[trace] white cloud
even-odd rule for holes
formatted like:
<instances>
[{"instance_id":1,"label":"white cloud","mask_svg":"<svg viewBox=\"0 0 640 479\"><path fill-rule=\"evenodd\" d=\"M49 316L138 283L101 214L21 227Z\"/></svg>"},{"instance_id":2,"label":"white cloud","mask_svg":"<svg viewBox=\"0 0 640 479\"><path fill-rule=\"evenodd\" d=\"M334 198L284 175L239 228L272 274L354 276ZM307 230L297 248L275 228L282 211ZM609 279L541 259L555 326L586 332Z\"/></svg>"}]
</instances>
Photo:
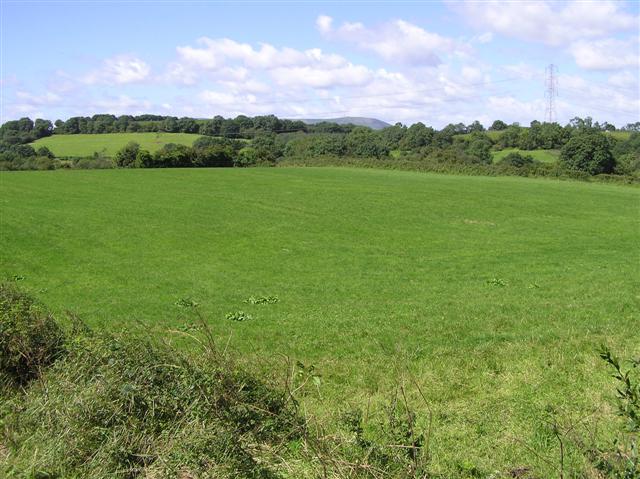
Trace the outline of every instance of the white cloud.
<instances>
[{"instance_id":1,"label":"white cloud","mask_svg":"<svg viewBox=\"0 0 640 479\"><path fill-rule=\"evenodd\" d=\"M637 93L640 93L640 84L637 70L635 75L628 71L621 72L615 73L608 77L608 83L614 87L621 88L629 90L633 90Z\"/></svg>"},{"instance_id":2,"label":"white cloud","mask_svg":"<svg viewBox=\"0 0 640 479\"><path fill-rule=\"evenodd\" d=\"M458 53L469 53L469 46L455 40L426 30L409 22L400 19L391 21L374 28L367 28L361 23L344 22L339 28L332 28L333 18L321 14L316 20L316 24L321 34L330 39L353 44L363 50L370 50L387 61L419 66L424 65L432 66L440 64L442 55Z\"/></svg>"},{"instance_id":3,"label":"white cloud","mask_svg":"<svg viewBox=\"0 0 640 479\"><path fill-rule=\"evenodd\" d=\"M123 94L116 96L108 96L94 100L91 105L95 112L100 112L109 113L117 115L126 114L140 114L150 112L154 106L150 101L131 97Z\"/></svg>"},{"instance_id":4,"label":"white cloud","mask_svg":"<svg viewBox=\"0 0 640 479\"><path fill-rule=\"evenodd\" d=\"M261 43L258 49L249 44L237 42L228 38L216 39L203 37L197 40L199 47L186 46L178 47L177 51L179 58L178 63L184 66L206 70L216 70L235 62L240 64L247 68L268 70L276 68L292 66L304 66L314 64L320 64L330 68L340 66L348 62L340 55L326 54L319 49L311 49L303 51L287 47L277 48L267 43Z\"/></svg>"},{"instance_id":5,"label":"white cloud","mask_svg":"<svg viewBox=\"0 0 640 479\"><path fill-rule=\"evenodd\" d=\"M361 86L369 82L373 79L373 72L364 66L349 63L341 67L328 69L315 66L307 66L285 67L275 69L271 73L272 78L280 85L297 87L304 86L315 88L331 88L343 86Z\"/></svg>"},{"instance_id":6,"label":"white cloud","mask_svg":"<svg viewBox=\"0 0 640 479\"><path fill-rule=\"evenodd\" d=\"M589 41L578 41L572 44L569 49L579 67L591 70L612 70L637 67L639 63L639 53L638 44L636 39L620 40L608 38L599 40Z\"/></svg>"},{"instance_id":7,"label":"white cloud","mask_svg":"<svg viewBox=\"0 0 640 479\"><path fill-rule=\"evenodd\" d=\"M332 28L332 24L333 20L330 16L325 15L321 15L319 16L318 16L316 21L316 25L318 29L321 33L325 34L330 32Z\"/></svg>"},{"instance_id":8,"label":"white cloud","mask_svg":"<svg viewBox=\"0 0 640 479\"><path fill-rule=\"evenodd\" d=\"M510 65L506 65L500 68L510 77L514 78L526 80L538 80L542 81L543 77L543 72L540 68L536 68L524 62L519 62L521 63Z\"/></svg>"},{"instance_id":9,"label":"white cloud","mask_svg":"<svg viewBox=\"0 0 640 479\"><path fill-rule=\"evenodd\" d=\"M269 90L268 85L257 77L268 75L276 84L299 88L303 87L328 88L349 85L363 85L373 76L367 67L350 63L342 56L325 52L317 48L298 50L286 47L279 48L263 42L256 47L229 39L213 39L204 37L197 40L197 46L182 46L177 48L178 59L169 64L163 78L169 82L193 85L199 82L204 77L236 91L264 92Z\"/></svg>"},{"instance_id":10,"label":"white cloud","mask_svg":"<svg viewBox=\"0 0 640 479\"><path fill-rule=\"evenodd\" d=\"M90 85L102 83L107 84L115 84L119 85L138 82L148 79L150 74L151 70L148 64L139 58L129 55L120 55L104 60L100 68L90 72L82 78L83 82Z\"/></svg>"},{"instance_id":11,"label":"white cloud","mask_svg":"<svg viewBox=\"0 0 640 479\"><path fill-rule=\"evenodd\" d=\"M45 92L41 94L33 94L29 92L23 91L18 91L15 95L18 99L25 103L33 106L37 106L50 105L59 103L62 99L60 96L52 92Z\"/></svg>"},{"instance_id":12,"label":"white cloud","mask_svg":"<svg viewBox=\"0 0 640 479\"><path fill-rule=\"evenodd\" d=\"M608 0L596 1L583 1L577 0L561 3L546 1L523 1L519 2L490 0L481 2L469 1L462 3L452 3L452 8L465 16L471 24L480 29L485 29L508 36L534 42L539 42L554 46L559 46L583 38L595 38L638 28L638 17L623 11L623 3Z\"/></svg>"},{"instance_id":13,"label":"white cloud","mask_svg":"<svg viewBox=\"0 0 640 479\"><path fill-rule=\"evenodd\" d=\"M485 32L477 37L477 42L483 44L490 43L493 39L493 33L491 32Z\"/></svg>"}]
</instances>

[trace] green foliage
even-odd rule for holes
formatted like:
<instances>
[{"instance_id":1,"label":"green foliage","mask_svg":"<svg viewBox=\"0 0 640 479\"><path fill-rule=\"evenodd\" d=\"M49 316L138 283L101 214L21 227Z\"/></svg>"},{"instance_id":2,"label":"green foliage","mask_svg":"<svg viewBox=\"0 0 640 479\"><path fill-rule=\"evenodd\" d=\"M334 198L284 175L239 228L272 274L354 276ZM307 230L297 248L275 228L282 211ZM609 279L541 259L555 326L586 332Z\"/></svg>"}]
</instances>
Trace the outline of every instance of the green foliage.
<instances>
[{"instance_id":1,"label":"green foliage","mask_svg":"<svg viewBox=\"0 0 640 479\"><path fill-rule=\"evenodd\" d=\"M40 146L36 151L36 154L41 157L47 157L51 159L55 159L55 156L48 147L44 146Z\"/></svg>"},{"instance_id":2,"label":"green foliage","mask_svg":"<svg viewBox=\"0 0 640 479\"><path fill-rule=\"evenodd\" d=\"M368 128L362 127L356 127L345 138L345 145L347 154L357 157L365 157L378 158L388 156L389 150L383 143L379 134Z\"/></svg>"},{"instance_id":3,"label":"green foliage","mask_svg":"<svg viewBox=\"0 0 640 479\"><path fill-rule=\"evenodd\" d=\"M614 444L614 457L603 455L603 464L599 465L608 472L610 477L633 479L640 477L640 453L639 449L640 441L640 357L628 360L628 368L614 355L608 347L601 346L600 356L613 370L613 377L617 383L616 392L617 412L624 422L623 430Z\"/></svg>"},{"instance_id":4,"label":"green foliage","mask_svg":"<svg viewBox=\"0 0 640 479\"><path fill-rule=\"evenodd\" d=\"M246 303L253 304L274 304L279 302L279 297L271 295L265 296L264 295L254 296L253 295L245 300Z\"/></svg>"},{"instance_id":5,"label":"green foliage","mask_svg":"<svg viewBox=\"0 0 640 479\"><path fill-rule=\"evenodd\" d=\"M115 166L122 167L133 167L138 166L137 158L140 151L140 145L135 142L130 142L117 152L114 158Z\"/></svg>"},{"instance_id":6,"label":"green foliage","mask_svg":"<svg viewBox=\"0 0 640 479\"><path fill-rule=\"evenodd\" d=\"M251 315L242 311L237 311L233 312L230 312L226 314L226 319L233 321L238 321L238 322L250 320L254 319Z\"/></svg>"},{"instance_id":7,"label":"green foliage","mask_svg":"<svg viewBox=\"0 0 640 479\"><path fill-rule=\"evenodd\" d=\"M427 127L422 123L418 122L409 127L404 135L398 143L398 148L405 150L414 150L431 144L435 135L435 131L433 128Z\"/></svg>"},{"instance_id":8,"label":"green foliage","mask_svg":"<svg viewBox=\"0 0 640 479\"><path fill-rule=\"evenodd\" d=\"M500 120L495 120L492 124L489 130L496 131L500 131L504 130L508 128L508 125L504 122Z\"/></svg>"},{"instance_id":9,"label":"green foliage","mask_svg":"<svg viewBox=\"0 0 640 479\"><path fill-rule=\"evenodd\" d=\"M486 283L493 286L497 286L502 287L507 286L507 282L504 280L500 278L492 278L488 280L487 279Z\"/></svg>"},{"instance_id":10,"label":"green foliage","mask_svg":"<svg viewBox=\"0 0 640 479\"><path fill-rule=\"evenodd\" d=\"M0 288L0 383L6 382L10 384L23 385L40 375L43 368L47 367L62 355L64 351L64 338L61 330L51 315L45 311L28 295L22 292L10 283L1 283Z\"/></svg>"},{"instance_id":11,"label":"green foliage","mask_svg":"<svg viewBox=\"0 0 640 479\"><path fill-rule=\"evenodd\" d=\"M138 150L135 157L135 160L132 166L139 168L151 167L153 164L153 158L150 152L146 150Z\"/></svg>"},{"instance_id":12,"label":"green foliage","mask_svg":"<svg viewBox=\"0 0 640 479\"><path fill-rule=\"evenodd\" d=\"M25 390L4 391L0 396L4 402L0 412L0 444L10 448L10 457L0 467L3 478L33 474L39 477L186 477L274 477L272 468L278 464L267 456L261 457L260 449L273 447L284 439L291 440L300 436L302 424L284 393L273 389L231 363L231 357L218 354L215 343L206 343L205 354L187 357L166 346L154 344L130 332L117 336L93 333L85 328L68 337L66 355L53 364L51 360L38 363L40 379ZM35 332L42 334L41 318L28 313L20 330L12 331L12 337L18 345L31 344ZM3 311L22 311L32 304L13 291L3 292ZM57 326L51 316L46 320L58 332Z\"/></svg>"},{"instance_id":13,"label":"green foliage","mask_svg":"<svg viewBox=\"0 0 640 479\"><path fill-rule=\"evenodd\" d=\"M216 145L199 148L194 148L195 152L195 157L193 161L193 166L200 167L230 167L234 165L234 159L235 155L233 150L230 146Z\"/></svg>"},{"instance_id":14,"label":"green foliage","mask_svg":"<svg viewBox=\"0 0 640 479\"><path fill-rule=\"evenodd\" d=\"M530 155L522 155L517 152L510 152L504 157L500 161L501 165L502 164L519 168L524 166L531 165L534 163L533 157Z\"/></svg>"},{"instance_id":15,"label":"green foliage","mask_svg":"<svg viewBox=\"0 0 640 479\"><path fill-rule=\"evenodd\" d=\"M615 173L622 175L631 175L640 176L640 153L627 153L619 156L616 160Z\"/></svg>"},{"instance_id":16,"label":"green foliage","mask_svg":"<svg viewBox=\"0 0 640 479\"><path fill-rule=\"evenodd\" d=\"M284 152L285 157L307 157L330 156L341 156L345 154L346 148L344 137L342 134L328 134L319 134L299 135L294 137L287 142Z\"/></svg>"},{"instance_id":17,"label":"green foliage","mask_svg":"<svg viewBox=\"0 0 640 479\"><path fill-rule=\"evenodd\" d=\"M617 392L618 412L625 421L627 430L632 433L640 433L640 358L633 359L629 360L630 368L624 369L620 360L611 352L609 348L602 346L600 354L601 358L614 370L613 376L618 382Z\"/></svg>"},{"instance_id":18,"label":"green foliage","mask_svg":"<svg viewBox=\"0 0 640 479\"><path fill-rule=\"evenodd\" d=\"M569 169L587 173L592 175L612 172L615 165L615 161L611 152L611 146L610 141L604 134L597 132L586 132L574 136L569 140L561 150L560 159L560 163Z\"/></svg>"},{"instance_id":19,"label":"green foliage","mask_svg":"<svg viewBox=\"0 0 640 479\"><path fill-rule=\"evenodd\" d=\"M491 148L493 143L487 135L480 132L472 134L466 142L465 152L470 156L476 158L478 162L488 164L492 162Z\"/></svg>"},{"instance_id":20,"label":"green foliage","mask_svg":"<svg viewBox=\"0 0 640 479\"><path fill-rule=\"evenodd\" d=\"M190 298L179 298L175 303L175 305L184 308L194 308L198 306L198 303L193 300Z\"/></svg>"},{"instance_id":21,"label":"green foliage","mask_svg":"<svg viewBox=\"0 0 640 479\"><path fill-rule=\"evenodd\" d=\"M152 166L156 168L165 168L188 167L193 166L194 158L194 153L193 149L185 145L168 143L153 154L153 161Z\"/></svg>"}]
</instances>

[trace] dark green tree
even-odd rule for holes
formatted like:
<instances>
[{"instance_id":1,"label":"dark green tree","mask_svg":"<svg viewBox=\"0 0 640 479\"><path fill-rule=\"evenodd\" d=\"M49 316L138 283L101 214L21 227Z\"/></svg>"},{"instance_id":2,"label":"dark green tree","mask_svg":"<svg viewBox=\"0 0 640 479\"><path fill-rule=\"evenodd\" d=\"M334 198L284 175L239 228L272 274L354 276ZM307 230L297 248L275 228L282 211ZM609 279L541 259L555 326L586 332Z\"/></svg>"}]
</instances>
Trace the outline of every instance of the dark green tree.
<instances>
[{"instance_id":1,"label":"dark green tree","mask_svg":"<svg viewBox=\"0 0 640 479\"><path fill-rule=\"evenodd\" d=\"M560 163L571 170L584 172L592 175L604 173L611 173L615 165L615 161L611 149L610 141L605 135L600 132L592 131L586 131L571 138L561 150L560 159Z\"/></svg>"}]
</instances>

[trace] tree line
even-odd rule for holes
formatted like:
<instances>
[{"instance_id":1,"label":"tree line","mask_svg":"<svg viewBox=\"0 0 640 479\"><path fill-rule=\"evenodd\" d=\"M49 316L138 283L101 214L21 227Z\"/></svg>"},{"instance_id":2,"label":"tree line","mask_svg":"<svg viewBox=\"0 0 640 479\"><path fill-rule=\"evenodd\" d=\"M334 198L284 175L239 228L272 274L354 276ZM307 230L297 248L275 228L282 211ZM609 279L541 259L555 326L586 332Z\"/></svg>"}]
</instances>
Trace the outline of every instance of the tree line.
<instances>
[{"instance_id":1,"label":"tree line","mask_svg":"<svg viewBox=\"0 0 640 479\"><path fill-rule=\"evenodd\" d=\"M290 161L307 161L314 158L349 158L353 160L379 160L419 162L435 165L439 168L481 165L485 168L493 168L493 151L516 147L521 150L553 149L560 150L560 166L568 170L592 175L609 174L640 176L640 122L627 125L624 129L631 132L628 139L616 140L610 133L615 128L609 123L600 124L589 118L574 118L566 125L534 121L527 127L496 120L487 130L478 120L470 124L450 124L438 130L419 122L409 126L399 123L380 130L352 125L341 125L326 122L313 125L279 119L273 115L250 118L242 116L226 120L219 116L211 120L181 119L151 115L129 116L95 115L90 118L75 117L53 125L50 121L38 119L34 122L27 118L5 123L0 129L0 169L32 169L118 167L158 168L163 167L242 167L260 165L274 165L284 159ZM135 143L126 144L111 160L97 153L90 159L59 159L46 147L35 148L27 143L52 134L73 134L90 125L108 124L120 128L129 117L134 122L159 124L173 128L174 122L179 131L193 132L193 125L198 125L198 132L209 132L196 140L192 147L170 143L154 153L142 149ZM535 173L546 169L527 154L515 152L506 156L496 168ZM225 136L222 132L234 131L238 136Z\"/></svg>"}]
</instances>

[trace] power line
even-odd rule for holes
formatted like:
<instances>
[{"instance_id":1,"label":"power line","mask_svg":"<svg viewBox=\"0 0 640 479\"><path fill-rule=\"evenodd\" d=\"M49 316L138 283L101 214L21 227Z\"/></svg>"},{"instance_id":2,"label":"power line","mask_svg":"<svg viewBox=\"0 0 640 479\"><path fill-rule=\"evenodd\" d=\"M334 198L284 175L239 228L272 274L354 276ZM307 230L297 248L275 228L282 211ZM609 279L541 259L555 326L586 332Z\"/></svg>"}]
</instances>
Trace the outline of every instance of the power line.
<instances>
[{"instance_id":1,"label":"power line","mask_svg":"<svg viewBox=\"0 0 640 479\"><path fill-rule=\"evenodd\" d=\"M609 107L605 107L603 108L589 104L582 107L586 109L591 109L598 110L610 113L626 114L631 115L640 115L640 109L636 109L635 111L619 109L613 109ZM569 91L569 93L575 93L581 95L583 98L586 91L570 87L564 87L565 90Z\"/></svg>"}]
</instances>

